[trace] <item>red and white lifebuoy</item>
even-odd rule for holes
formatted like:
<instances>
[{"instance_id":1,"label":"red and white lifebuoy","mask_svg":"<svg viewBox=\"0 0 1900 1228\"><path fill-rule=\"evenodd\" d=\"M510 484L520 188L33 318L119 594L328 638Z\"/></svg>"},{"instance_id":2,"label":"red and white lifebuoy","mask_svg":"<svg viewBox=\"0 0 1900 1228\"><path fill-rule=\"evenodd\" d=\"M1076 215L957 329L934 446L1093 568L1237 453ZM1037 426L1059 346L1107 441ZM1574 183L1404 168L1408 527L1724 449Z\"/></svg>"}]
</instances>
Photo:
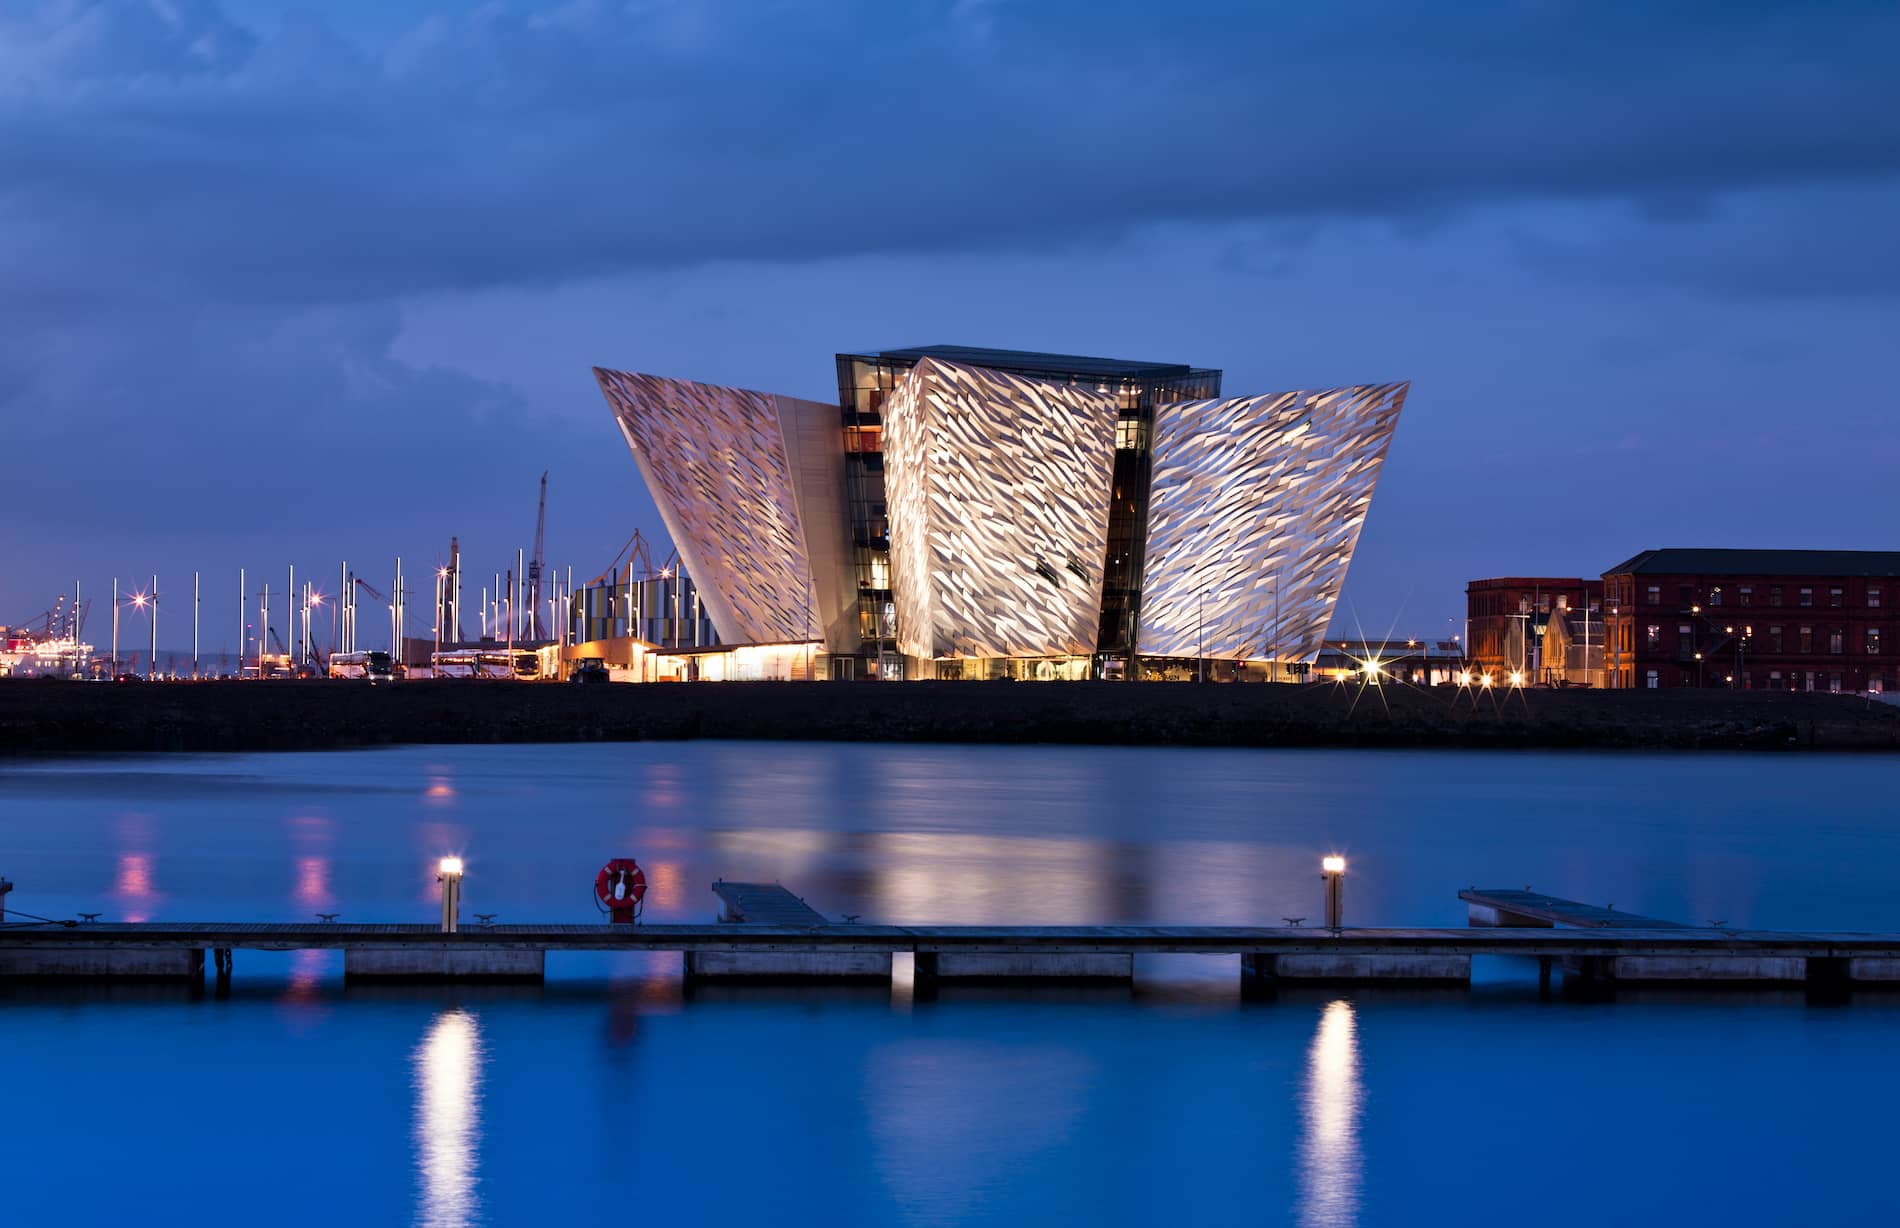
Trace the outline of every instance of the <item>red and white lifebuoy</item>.
<instances>
[{"instance_id":1,"label":"red and white lifebuoy","mask_svg":"<svg viewBox=\"0 0 1900 1228\"><path fill-rule=\"evenodd\" d=\"M614 923L632 923L641 910L647 888L647 881L644 872L633 858L610 859L597 874L594 890L598 906L609 913Z\"/></svg>"}]
</instances>

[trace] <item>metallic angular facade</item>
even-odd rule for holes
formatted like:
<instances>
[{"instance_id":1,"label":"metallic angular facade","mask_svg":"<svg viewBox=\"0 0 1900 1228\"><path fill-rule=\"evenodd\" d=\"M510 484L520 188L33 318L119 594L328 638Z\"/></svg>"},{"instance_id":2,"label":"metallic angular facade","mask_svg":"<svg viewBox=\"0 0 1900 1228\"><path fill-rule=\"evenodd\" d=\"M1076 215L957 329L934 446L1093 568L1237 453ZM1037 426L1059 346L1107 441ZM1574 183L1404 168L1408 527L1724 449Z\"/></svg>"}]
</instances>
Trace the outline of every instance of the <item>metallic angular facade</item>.
<instances>
[{"instance_id":1,"label":"metallic angular facade","mask_svg":"<svg viewBox=\"0 0 1900 1228\"><path fill-rule=\"evenodd\" d=\"M1092 385L1059 384L928 357L916 364L883 407L883 457L890 523L891 583L896 605L898 649L911 658L1088 655L1098 637L1118 411L1115 396Z\"/></svg>"},{"instance_id":2,"label":"metallic angular facade","mask_svg":"<svg viewBox=\"0 0 1900 1228\"><path fill-rule=\"evenodd\" d=\"M1155 411L1152 478L1138 649L1145 656L1233 659L1312 660L1325 637L1409 382L1166 404Z\"/></svg>"},{"instance_id":3,"label":"metallic angular facade","mask_svg":"<svg viewBox=\"0 0 1900 1228\"><path fill-rule=\"evenodd\" d=\"M696 584L717 633L725 644L790 643L822 638L833 651L854 652L842 491L842 453L835 406L746 390L596 368L595 373L683 562Z\"/></svg>"}]
</instances>

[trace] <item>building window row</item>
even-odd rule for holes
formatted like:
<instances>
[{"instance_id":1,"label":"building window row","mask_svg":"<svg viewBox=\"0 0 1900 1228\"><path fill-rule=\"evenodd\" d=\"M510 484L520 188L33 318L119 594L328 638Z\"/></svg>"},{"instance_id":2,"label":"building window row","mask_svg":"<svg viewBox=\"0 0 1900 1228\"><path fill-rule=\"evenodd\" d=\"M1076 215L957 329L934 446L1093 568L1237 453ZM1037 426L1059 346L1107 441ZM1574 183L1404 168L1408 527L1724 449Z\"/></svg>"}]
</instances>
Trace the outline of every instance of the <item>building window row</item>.
<instances>
[{"instance_id":1,"label":"building window row","mask_svg":"<svg viewBox=\"0 0 1900 1228\"><path fill-rule=\"evenodd\" d=\"M1798 608L1817 608L1817 597L1823 598L1824 608L1847 608L1848 591L1843 585L1817 586L1797 586L1795 603ZM1678 604L1684 609L1706 606L1712 608L1721 608L1727 599L1725 586L1713 586L1700 596L1695 586L1681 585L1677 588ZM1739 585L1733 589L1736 605L1749 608L1755 607L1755 585ZM1865 590L1865 608L1879 609L1884 607L1884 585L1869 585ZM1785 596L1784 585L1768 585L1768 606L1783 607ZM1663 604L1661 585L1646 585L1645 590L1645 604L1656 607Z\"/></svg>"},{"instance_id":2,"label":"building window row","mask_svg":"<svg viewBox=\"0 0 1900 1228\"><path fill-rule=\"evenodd\" d=\"M1741 629L1740 636L1732 630L1709 629L1699 638L1693 623L1680 623L1676 626L1674 650L1678 656L1688 657L1700 646L1710 651L1721 652L1738 643L1743 653L1759 650L1754 628ZM1790 648L1784 625L1772 624L1765 627L1759 644L1769 656L1783 655ZM1793 650L1796 654L1811 655L1817 652L1816 627L1810 623L1795 626ZM1823 628L1827 655L1846 655L1851 629L1841 627ZM1862 627L1860 650L1864 655L1881 656L1885 642L1879 624ZM1643 645L1647 653L1659 653L1665 650L1663 624L1644 623ZM1633 626L1615 627L1614 639L1627 651Z\"/></svg>"}]
</instances>

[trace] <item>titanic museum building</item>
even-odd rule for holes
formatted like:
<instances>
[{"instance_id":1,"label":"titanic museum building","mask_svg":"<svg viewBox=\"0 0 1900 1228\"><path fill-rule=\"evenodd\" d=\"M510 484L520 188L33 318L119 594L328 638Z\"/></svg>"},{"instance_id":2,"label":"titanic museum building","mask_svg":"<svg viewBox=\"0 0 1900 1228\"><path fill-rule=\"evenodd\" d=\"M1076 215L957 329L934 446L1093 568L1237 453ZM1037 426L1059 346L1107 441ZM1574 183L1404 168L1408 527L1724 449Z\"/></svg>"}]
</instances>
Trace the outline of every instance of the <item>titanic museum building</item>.
<instances>
[{"instance_id":1,"label":"titanic museum building","mask_svg":"<svg viewBox=\"0 0 1900 1228\"><path fill-rule=\"evenodd\" d=\"M839 398L836 404L602 368L595 373L722 646L803 645L826 663L806 676L900 679L1250 677L1294 676L1320 649L1409 386L1403 382L1236 396L1223 395L1221 371L1184 365L947 346L837 355Z\"/></svg>"}]
</instances>

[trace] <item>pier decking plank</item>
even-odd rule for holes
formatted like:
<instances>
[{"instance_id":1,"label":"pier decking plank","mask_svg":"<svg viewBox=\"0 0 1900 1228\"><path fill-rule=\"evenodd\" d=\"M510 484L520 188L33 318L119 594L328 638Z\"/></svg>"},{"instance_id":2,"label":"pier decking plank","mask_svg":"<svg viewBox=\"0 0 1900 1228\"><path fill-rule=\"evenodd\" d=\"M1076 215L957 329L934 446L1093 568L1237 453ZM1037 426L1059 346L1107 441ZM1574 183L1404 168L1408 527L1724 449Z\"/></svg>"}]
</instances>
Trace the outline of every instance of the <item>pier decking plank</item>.
<instances>
[{"instance_id":1,"label":"pier decking plank","mask_svg":"<svg viewBox=\"0 0 1900 1228\"><path fill-rule=\"evenodd\" d=\"M537 949L556 951L778 951L1207 954L1318 954L1590 956L1769 956L1900 959L1900 934L1754 931L1674 926L1655 928L1347 928L1336 932L1309 927L1181 926L893 926L826 922L819 925L725 924L499 924L443 933L434 925L391 923L154 922L8 926L0 931L0 949L35 947L104 948L231 948L281 950L375 947Z\"/></svg>"}]
</instances>

